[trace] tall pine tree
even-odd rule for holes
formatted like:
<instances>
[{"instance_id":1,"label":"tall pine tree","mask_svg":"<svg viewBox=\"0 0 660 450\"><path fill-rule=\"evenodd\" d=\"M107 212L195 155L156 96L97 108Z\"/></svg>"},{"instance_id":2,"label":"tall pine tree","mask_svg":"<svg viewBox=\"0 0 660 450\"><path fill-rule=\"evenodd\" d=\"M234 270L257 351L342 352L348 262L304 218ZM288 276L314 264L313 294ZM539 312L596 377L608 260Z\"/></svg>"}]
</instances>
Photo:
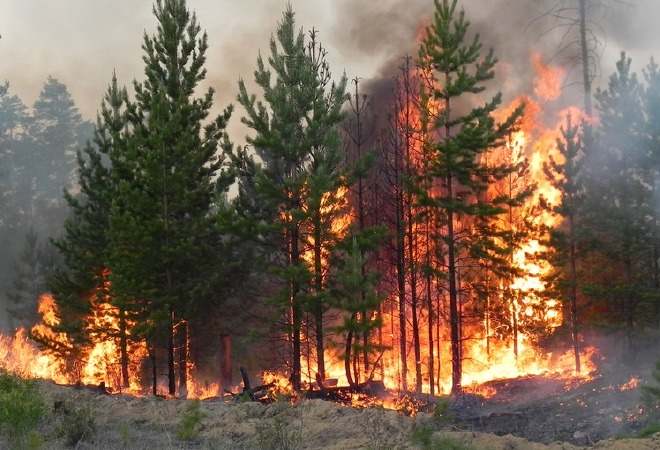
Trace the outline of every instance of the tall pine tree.
<instances>
[{"instance_id":1,"label":"tall pine tree","mask_svg":"<svg viewBox=\"0 0 660 450\"><path fill-rule=\"evenodd\" d=\"M151 342L152 356L155 363L154 339L160 335L166 339L169 395L176 394L175 346L179 349L179 394L185 396L187 383L188 337L187 321L197 302L207 297L202 293L209 288L203 268L214 258L213 247L206 244L213 238L214 220L212 207L215 196L215 177L221 163L216 155L219 145L227 140L225 128L231 113L230 107L217 117L210 118L209 113L213 105L214 89L209 89L199 98L195 93L206 74L205 64L208 45L206 33L202 33L195 14L188 9L185 0L158 0L153 9L158 25L154 35L145 34L143 44L145 67L145 81L134 83L136 100L129 104L128 113L131 135L118 169L122 173L113 205L111 221L111 235L113 250L111 256L112 280L119 295L125 298L142 299L143 304L135 308L137 313L144 314L144 334ZM175 334L178 333L179 343L175 345Z\"/></svg>"},{"instance_id":2,"label":"tall pine tree","mask_svg":"<svg viewBox=\"0 0 660 450\"><path fill-rule=\"evenodd\" d=\"M493 246L493 235L457 233L457 223L502 214L505 199L482 200L479 195L491 183L506 176L513 168L509 166L486 166L483 156L492 149L502 147L522 112L521 106L501 123L496 123L492 115L501 102L501 94L497 95L481 105L463 113L464 107L473 95L484 92L484 83L494 78L494 69L497 63L492 50L483 57L481 43L478 35L468 39L469 24L463 11L458 9L458 0L436 0L434 19L427 32L420 49L420 60L438 80L438 88L433 91L433 98L442 109L434 124L434 128L438 133L438 139L431 144L429 171L442 187L437 196L429 192L425 201L432 204L438 213L446 218L447 226L443 238L446 247L447 281L449 288L449 317L452 354L452 393L461 392L462 365L461 352L459 289L459 264L463 256L473 254L483 257Z\"/></svg>"}]
</instances>

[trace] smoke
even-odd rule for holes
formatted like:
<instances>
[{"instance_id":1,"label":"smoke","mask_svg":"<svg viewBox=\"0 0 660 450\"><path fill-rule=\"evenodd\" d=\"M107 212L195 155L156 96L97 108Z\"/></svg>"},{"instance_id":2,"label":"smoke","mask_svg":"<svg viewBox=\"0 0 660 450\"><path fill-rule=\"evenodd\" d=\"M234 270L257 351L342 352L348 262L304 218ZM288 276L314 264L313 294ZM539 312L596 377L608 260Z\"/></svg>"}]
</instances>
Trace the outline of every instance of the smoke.
<instances>
[{"instance_id":1,"label":"smoke","mask_svg":"<svg viewBox=\"0 0 660 450\"><path fill-rule=\"evenodd\" d=\"M94 117L101 97L113 70L117 70L120 79L127 84L142 77L141 44L143 31L153 31L154 22L151 12L151 1L118 0L113 2L90 2L83 0L69 0L65 9L58 2L0 0L0 78L9 80L13 89L28 105L34 101L47 75L51 75L68 85L84 116L89 119ZM297 0L292 2L300 25L306 28L316 27L330 52L330 61L337 76L345 70L350 77L372 78L391 75L390 70L406 54L416 54L415 37L430 20L433 8L432 0L402 0L366 1L338 0L334 2ZM217 91L218 110L236 97L236 81L242 76L250 80L259 49L267 53L269 38L286 3L282 0L249 0L238 3L227 0L190 0L189 4L197 13L203 28L208 31L210 43L207 86L213 86ZM528 62L530 49L541 49L549 57L553 56L559 44L561 31L544 35L551 24L531 21L557 0L462 0L475 31L480 33L486 47L494 47L500 59L515 68L519 62ZM596 3L611 4L598 17L597 37L605 44L602 65L607 74L621 49L627 49L642 65L660 45L660 37L654 31L654 19L660 12L660 3L655 0L630 0L631 6L623 6L616 0L590 0Z\"/></svg>"}]
</instances>

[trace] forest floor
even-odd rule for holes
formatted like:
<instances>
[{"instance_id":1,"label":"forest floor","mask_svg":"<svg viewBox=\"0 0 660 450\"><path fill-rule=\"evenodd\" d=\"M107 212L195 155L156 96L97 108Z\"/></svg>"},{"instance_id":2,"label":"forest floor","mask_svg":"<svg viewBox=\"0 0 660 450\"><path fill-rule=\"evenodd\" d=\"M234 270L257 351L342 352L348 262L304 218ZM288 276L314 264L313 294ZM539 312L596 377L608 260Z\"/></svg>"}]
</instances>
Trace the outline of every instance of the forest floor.
<instances>
[{"instance_id":1,"label":"forest floor","mask_svg":"<svg viewBox=\"0 0 660 450\"><path fill-rule=\"evenodd\" d=\"M45 382L39 384L51 410L49 418L40 430L44 449L60 449L73 447L80 449L216 449L220 450L271 449L289 450L306 449L357 449L512 450L574 450L588 448L603 450L660 450L660 434L644 439L628 438L645 424L639 415L640 393L623 379L620 384L600 377L567 390L564 382L537 378L493 383L499 393L492 398L467 397L460 403L452 404L440 420L437 414L421 413L414 417L381 408L358 409L320 400L303 401L295 405L282 401L266 405L254 402L228 403L218 400L196 402L102 394L89 389L58 386ZM0 449L10 447L0 441Z\"/></svg>"}]
</instances>

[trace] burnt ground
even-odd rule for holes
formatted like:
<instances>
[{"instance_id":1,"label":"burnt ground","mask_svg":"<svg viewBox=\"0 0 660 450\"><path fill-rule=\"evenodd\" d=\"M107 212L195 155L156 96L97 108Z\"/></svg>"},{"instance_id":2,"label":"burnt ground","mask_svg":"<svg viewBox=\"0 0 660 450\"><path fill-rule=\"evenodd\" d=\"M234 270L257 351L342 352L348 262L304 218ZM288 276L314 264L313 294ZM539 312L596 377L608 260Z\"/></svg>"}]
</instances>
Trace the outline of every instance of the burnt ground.
<instances>
[{"instance_id":1,"label":"burnt ground","mask_svg":"<svg viewBox=\"0 0 660 450\"><path fill-rule=\"evenodd\" d=\"M649 377L650 371L632 374L625 371L620 374L597 374L591 381L577 382L539 377L531 377L512 380L494 381L488 384L497 390L497 394L487 399L469 395L450 406L451 423L462 429L505 435L510 434L543 443L559 441L583 445L591 444L608 438L635 435L650 422L643 402L640 387Z\"/></svg>"},{"instance_id":2,"label":"burnt ground","mask_svg":"<svg viewBox=\"0 0 660 450\"><path fill-rule=\"evenodd\" d=\"M103 394L96 389L57 386L47 382L40 383L40 389L52 409L39 430L44 450L75 448L79 450L136 450L159 449L242 450L364 449L385 450L421 448L411 439L417 429L433 430L433 438L449 440L457 445L429 447L438 449L505 450L660 450L660 434L648 439L605 439L593 445L575 445L565 442L539 443L554 441L578 441L581 433L593 441L637 429L638 423L625 419L619 422L615 417L625 414L638 403L639 390L621 392L600 378L567 391L562 381L529 378L493 383L500 390L496 396L488 400L468 395L462 401L451 405L452 421L444 421L424 412L412 418L400 412L378 408L353 408L322 400L304 400L294 404L284 400L266 404L249 401L226 401L212 399L196 404L199 409L189 434L182 435L190 418L191 401ZM81 438L74 443L66 438L81 427L75 411L82 411L93 424L89 433L73 435ZM9 448L8 443L0 438L0 449Z\"/></svg>"}]
</instances>

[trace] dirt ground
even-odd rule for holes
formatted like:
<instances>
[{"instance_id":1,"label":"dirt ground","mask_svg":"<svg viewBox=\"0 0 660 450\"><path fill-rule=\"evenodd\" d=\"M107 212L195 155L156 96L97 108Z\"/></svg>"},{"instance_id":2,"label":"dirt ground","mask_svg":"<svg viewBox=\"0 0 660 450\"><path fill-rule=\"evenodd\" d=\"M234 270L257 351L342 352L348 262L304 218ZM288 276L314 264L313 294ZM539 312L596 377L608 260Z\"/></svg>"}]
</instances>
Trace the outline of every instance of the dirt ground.
<instances>
[{"instance_id":1,"label":"dirt ground","mask_svg":"<svg viewBox=\"0 0 660 450\"><path fill-rule=\"evenodd\" d=\"M227 403L217 400L201 401L196 419L189 435L182 437L186 421L191 416L191 402L180 400L164 400L151 397L139 398L103 395L90 390L56 386L50 383L42 383L41 388L54 409L42 432L46 449L66 449L65 440L56 430L61 429L61 423L71 411L86 409L94 424L94 431L77 444L77 449L216 449L220 450L271 449L342 449L415 449L412 437L415 429L438 427L431 415L422 413L415 417L408 417L395 411L380 409L355 409L320 400L309 400L293 406L285 402L278 402L268 405L251 402L239 403ZM660 435L647 439L606 439L589 446L552 442L564 436L559 432L556 439L548 439L550 432L542 433L547 443L536 443L509 434L501 436L473 431L451 431L445 429L434 432L434 438L449 438L474 450L573 450L589 448L605 450L660 450ZM483 417L502 414L494 400L479 408ZM520 401L512 414L522 414L538 400L527 396L525 401ZM594 414L593 421L601 421L618 412L608 405L604 412ZM476 416L474 407L465 411L463 419L468 426L468 416ZM496 420L491 417L493 427L507 423L503 418ZM563 414L552 407L548 407L548 414ZM542 417L529 417L530 422L546 420ZM574 422L584 420L588 414L570 420ZM575 422L570 430L580 431L580 426ZM573 390L576 403L580 394ZM6 443L0 442L0 448L8 448ZM572 406L565 414L573 414Z\"/></svg>"}]
</instances>

